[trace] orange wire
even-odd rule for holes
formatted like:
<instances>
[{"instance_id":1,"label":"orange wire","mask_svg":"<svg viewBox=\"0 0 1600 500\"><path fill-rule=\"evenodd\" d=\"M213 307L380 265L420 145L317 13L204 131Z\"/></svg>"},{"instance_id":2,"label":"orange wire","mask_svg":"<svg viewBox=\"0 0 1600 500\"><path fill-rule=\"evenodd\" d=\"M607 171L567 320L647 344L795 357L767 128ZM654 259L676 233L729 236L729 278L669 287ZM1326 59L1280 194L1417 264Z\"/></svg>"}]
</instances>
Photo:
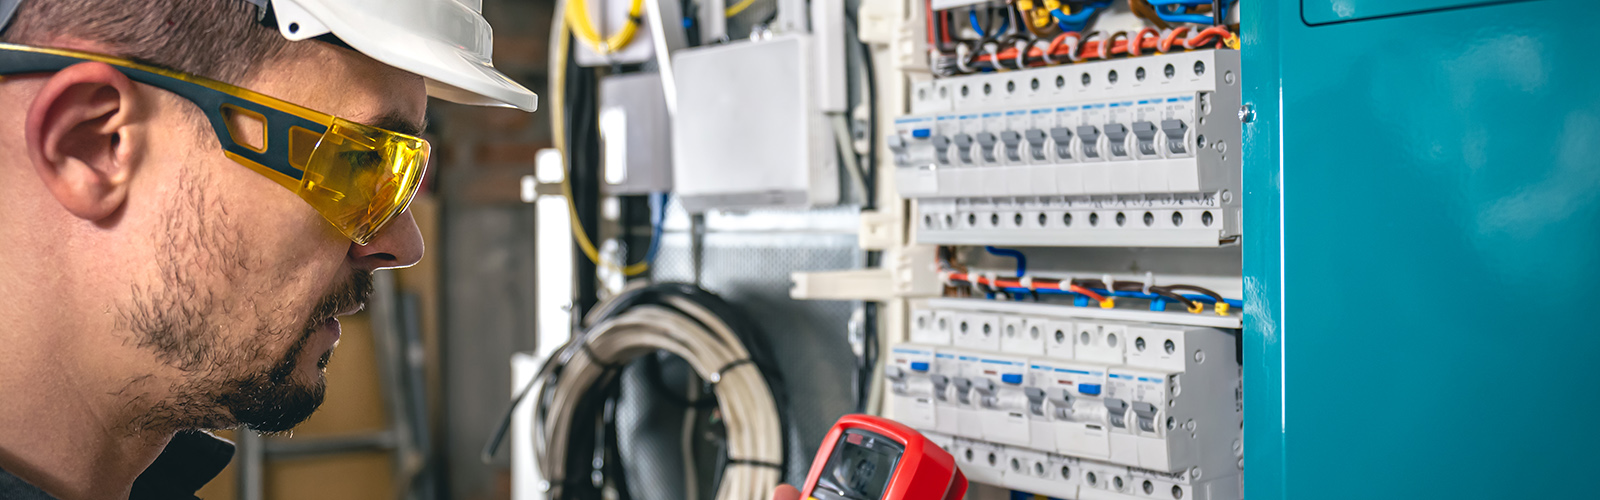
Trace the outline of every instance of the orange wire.
<instances>
[{"instance_id":1,"label":"orange wire","mask_svg":"<svg viewBox=\"0 0 1600 500\"><path fill-rule=\"evenodd\" d=\"M1106 298L1094 292L1082 287L1075 285L1069 285L1069 290L1076 293L1086 296L1098 303L1107 301Z\"/></svg>"}]
</instances>

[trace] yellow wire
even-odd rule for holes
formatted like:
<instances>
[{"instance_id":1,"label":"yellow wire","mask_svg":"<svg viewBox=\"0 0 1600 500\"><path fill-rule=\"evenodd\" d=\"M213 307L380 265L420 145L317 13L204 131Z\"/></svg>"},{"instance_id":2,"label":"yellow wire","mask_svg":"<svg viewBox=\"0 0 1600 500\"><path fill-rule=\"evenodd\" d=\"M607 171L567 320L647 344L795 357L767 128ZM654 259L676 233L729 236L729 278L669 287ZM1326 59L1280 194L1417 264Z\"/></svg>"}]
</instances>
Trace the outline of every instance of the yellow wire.
<instances>
[{"instance_id":1,"label":"yellow wire","mask_svg":"<svg viewBox=\"0 0 1600 500\"><path fill-rule=\"evenodd\" d=\"M622 29L608 37L603 37L591 22L587 5L585 0L568 0L564 16L565 24L570 24L574 35L586 43L596 52L603 55L614 53L623 49L633 41L641 19L643 0L633 0L629 8L628 17Z\"/></svg>"},{"instance_id":2,"label":"yellow wire","mask_svg":"<svg viewBox=\"0 0 1600 500\"><path fill-rule=\"evenodd\" d=\"M731 17L737 15L742 12L755 3L755 0L742 0L738 3L725 9L725 17Z\"/></svg>"},{"instance_id":3,"label":"yellow wire","mask_svg":"<svg viewBox=\"0 0 1600 500\"><path fill-rule=\"evenodd\" d=\"M628 276L638 275L648 270L649 262L641 262L619 268L615 263L602 260L598 251L584 229L578 216L572 194L570 180L570 166L566 145L564 115L565 74L569 31L568 22L557 22L557 44L551 68L551 93L554 104L551 111L552 121L552 137L563 162L562 192L567 202L573 236L585 257L595 264L619 271Z\"/></svg>"}]
</instances>

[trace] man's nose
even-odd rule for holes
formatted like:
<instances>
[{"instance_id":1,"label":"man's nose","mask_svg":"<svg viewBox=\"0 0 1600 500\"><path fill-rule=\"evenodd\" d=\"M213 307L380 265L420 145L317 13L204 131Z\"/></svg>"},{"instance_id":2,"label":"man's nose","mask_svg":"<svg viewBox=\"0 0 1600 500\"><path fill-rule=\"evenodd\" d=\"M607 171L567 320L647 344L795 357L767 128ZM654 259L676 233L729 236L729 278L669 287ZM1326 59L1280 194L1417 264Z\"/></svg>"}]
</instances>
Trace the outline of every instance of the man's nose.
<instances>
[{"instance_id":1,"label":"man's nose","mask_svg":"<svg viewBox=\"0 0 1600 500\"><path fill-rule=\"evenodd\" d=\"M409 267L419 262L424 252L424 240L409 208L397 216L385 227L365 246L351 243L349 255L358 269L372 270Z\"/></svg>"}]
</instances>

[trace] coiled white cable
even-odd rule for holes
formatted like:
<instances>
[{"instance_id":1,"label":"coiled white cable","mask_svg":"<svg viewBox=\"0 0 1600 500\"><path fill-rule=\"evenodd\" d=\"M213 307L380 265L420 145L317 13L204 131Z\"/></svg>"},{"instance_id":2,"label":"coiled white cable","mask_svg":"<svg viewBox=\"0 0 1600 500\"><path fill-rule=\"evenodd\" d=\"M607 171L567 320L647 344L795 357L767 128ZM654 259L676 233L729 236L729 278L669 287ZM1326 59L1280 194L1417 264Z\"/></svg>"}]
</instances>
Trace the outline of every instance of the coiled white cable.
<instances>
[{"instance_id":1,"label":"coiled white cable","mask_svg":"<svg viewBox=\"0 0 1600 500\"><path fill-rule=\"evenodd\" d=\"M575 410L584 396L611 370L639 357L662 349L683 358L702 379L712 382L727 435L728 464L716 493L717 500L743 500L767 497L781 479L783 458L783 434L776 404L765 379L734 332L713 313L687 298L669 296L663 300L669 307L641 304L593 326L561 348L541 369L534 430L535 455L541 473L551 486L550 498L561 498L560 488L566 475L566 453ZM589 320L609 314L614 304L601 304Z\"/></svg>"}]
</instances>

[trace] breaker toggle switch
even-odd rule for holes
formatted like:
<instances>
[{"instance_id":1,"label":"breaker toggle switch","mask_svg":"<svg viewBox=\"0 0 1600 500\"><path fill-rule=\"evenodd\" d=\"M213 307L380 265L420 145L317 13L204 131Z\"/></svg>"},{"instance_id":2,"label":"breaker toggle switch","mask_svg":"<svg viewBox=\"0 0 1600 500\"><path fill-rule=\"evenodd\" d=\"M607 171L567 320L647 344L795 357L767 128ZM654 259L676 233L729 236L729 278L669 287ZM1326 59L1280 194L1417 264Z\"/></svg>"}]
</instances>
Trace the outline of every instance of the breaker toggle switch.
<instances>
[{"instance_id":1,"label":"breaker toggle switch","mask_svg":"<svg viewBox=\"0 0 1600 500\"><path fill-rule=\"evenodd\" d=\"M947 136L941 135L934 135L931 141L935 151L937 161L941 164L951 164L948 153L951 142Z\"/></svg>"},{"instance_id":2,"label":"breaker toggle switch","mask_svg":"<svg viewBox=\"0 0 1600 500\"><path fill-rule=\"evenodd\" d=\"M887 146L893 154L895 164L899 166L904 166L909 163L910 157L906 153L906 144L903 138L899 134L887 136Z\"/></svg>"},{"instance_id":3,"label":"breaker toggle switch","mask_svg":"<svg viewBox=\"0 0 1600 500\"><path fill-rule=\"evenodd\" d=\"M895 153L904 153L906 149L906 144L903 138L899 134L887 136L887 145L890 150Z\"/></svg>"},{"instance_id":4,"label":"breaker toggle switch","mask_svg":"<svg viewBox=\"0 0 1600 500\"><path fill-rule=\"evenodd\" d=\"M998 161L995 155L996 145L998 144L998 140L994 133L986 132L982 132L977 135L977 141L982 151L984 161L991 163L997 163Z\"/></svg>"},{"instance_id":5,"label":"breaker toggle switch","mask_svg":"<svg viewBox=\"0 0 1600 500\"><path fill-rule=\"evenodd\" d=\"M1051 129L1050 134L1051 138L1054 142L1056 151L1058 158L1065 159L1069 159L1073 157L1070 146L1073 133L1071 129L1064 127L1056 127Z\"/></svg>"},{"instance_id":6,"label":"breaker toggle switch","mask_svg":"<svg viewBox=\"0 0 1600 500\"><path fill-rule=\"evenodd\" d=\"M1136 415L1138 428L1143 432L1156 433L1155 421L1157 410L1153 404L1145 402L1135 402L1132 407L1133 410Z\"/></svg>"},{"instance_id":7,"label":"breaker toggle switch","mask_svg":"<svg viewBox=\"0 0 1600 500\"><path fill-rule=\"evenodd\" d=\"M1182 120L1174 119L1170 119L1161 121L1161 128L1167 139L1167 147L1172 154L1186 154L1186 134L1187 126Z\"/></svg>"},{"instance_id":8,"label":"breaker toggle switch","mask_svg":"<svg viewBox=\"0 0 1600 500\"><path fill-rule=\"evenodd\" d=\"M1100 136L1100 130L1091 125L1077 126L1077 132L1081 143L1083 147L1084 156L1088 158L1100 158L1101 156L1098 146L1098 140Z\"/></svg>"},{"instance_id":9,"label":"breaker toggle switch","mask_svg":"<svg viewBox=\"0 0 1600 500\"><path fill-rule=\"evenodd\" d=\"M980 402L980 406L987 408L993 408L997 406L998 402L998 398L996 392L996 387L993 381L985 378L980 380L972 381L972 388L981 395Z\"/></svg>"},{"instance_id":10,"label":"breaker toggle switch","mask_svg":"<svg viewBox=\"0 0 1600 500\"><path fill-rule=\"evenodd\" d=\"M970 392L973 387L973 383L970 379L963 377L956 377L953 380L956 391L957 399L960 404L971 405Z\"/></svg>"},{"instance_id":11,"label":"breaker toggle switch","mask_svg":"<svg viewBox=\"0 0 1600 500\"><path fill-rule=\"evenodd\" d=\"M1031 129L1025 132L1025 136L1030 146L1029 151L1033 159L1037 161L1043 161L1047 159L1047 155L1045 145L1049 138L1045 131L1038 129Z\"/></svg>"},{"instance_id":12,"label":"breaker toggle switch","mask_svg":"<svg viewBox=\"0 0 1600 500\"><path fill-rule=\"evenodd\" d=\"M1126 148L1127 138L1129 134L1128 128L1121 124L1111 123L1104 126L1104 132L1108 140L1109 150L1112 156L1123 157L1129 156Z\"/></svg>"},{"instance_id":13,"label":"breaker toggle switch","mask_svg":"<svg viewBox=\"0 0 1600 500\"><path fill-rule=\"evenodd\" d=\"M951 383L950 378L944 375L937 374L930 376L930 381L933 383L934 389L933 395L940 401L948 401L947 390Z\"/></svg>"},{"instance_id":14,"label":"breaker toggle switch","mask_svg":"<svg viewBox=\"0 0 1600 500\"><path fill-rule=\"evenodd\" d=\"M1054 408L1055 418L1059 420L1066 420L1070 418L1073 406L1074 398L1068 389L1059 389L1054 397L1047 398L1051 402Z\"/></svg>"},{"instance_id":15,"label":"breaker toggle switch","mask_svg":"<svg viewBox=\"0 0 1600 500\"><path fill-rule=\"evenodd\" d=\"M1009 161L1014 162L1022 162L1020 146L1022 138L1021 134L1017 132L1008 130L1001 133L1000 138L1005 147L1006 155Z\"/></svg>"},{"instance_id":16,"label":"breaker toggle switch","mask_svg":"<svg viewBox=\"0 0 1600 500\"><path fill-rule=\"evenodd\" d=\"M1043 404L1046 399L1046 392L1042 389L1034 387L1029 387L1024 389L1024 393L1029 402L1028 405L1029 410L1033 415L1044 416Z\"/></svg>"},{"instance_id":17,"label":"breaker toggle switch","mask_svg":"<svg viewBox=\"0 0 1600 500\"><path fill-rule=\"evenodd\" d=\"M970 164L973 163L971 152L971 148L973 145L973 137L968 134L962 133L954 136L955 142L961 162Z\"/></svg>"},{"instance_id":18,"label":"breaker toggle switch","mask_svg":"<svg viewBox=\"0 0 1600 500\"><path fill-rule=\"evenodd\" d=\"M1129 404L1123 400L1115 398L1109 398L1104 400L1104 404L1108 411L1108 420L1113 427L1122 428L1127 428L1125 419Z\"/></svg>"},{"instance_id":19,"label":"breaker toggle switch","mask_svg":"<svg viewBox=\"0 0 1600 500\"><path fill-rule=\"evenodd\" d=\"M903 371L897 366L886 366L884 369L884 377L893 381L900 381L904 379L905 375Z\"/></svg>"},{"instance_id":20,"label":"breaker toggle switch","mask_svg":"<svg viewBox=\"0 0 1600 500\"><path fill-rule=\"evenodd\" d=\"M1146 121L1141 121L1133 123L1132 130L1136 138L1137 148L1140 154L1145 155L1154 155L1158 154L1155 142L1157 135L1157 129L1154 123Z\"/></svg>"}]
</instances>

